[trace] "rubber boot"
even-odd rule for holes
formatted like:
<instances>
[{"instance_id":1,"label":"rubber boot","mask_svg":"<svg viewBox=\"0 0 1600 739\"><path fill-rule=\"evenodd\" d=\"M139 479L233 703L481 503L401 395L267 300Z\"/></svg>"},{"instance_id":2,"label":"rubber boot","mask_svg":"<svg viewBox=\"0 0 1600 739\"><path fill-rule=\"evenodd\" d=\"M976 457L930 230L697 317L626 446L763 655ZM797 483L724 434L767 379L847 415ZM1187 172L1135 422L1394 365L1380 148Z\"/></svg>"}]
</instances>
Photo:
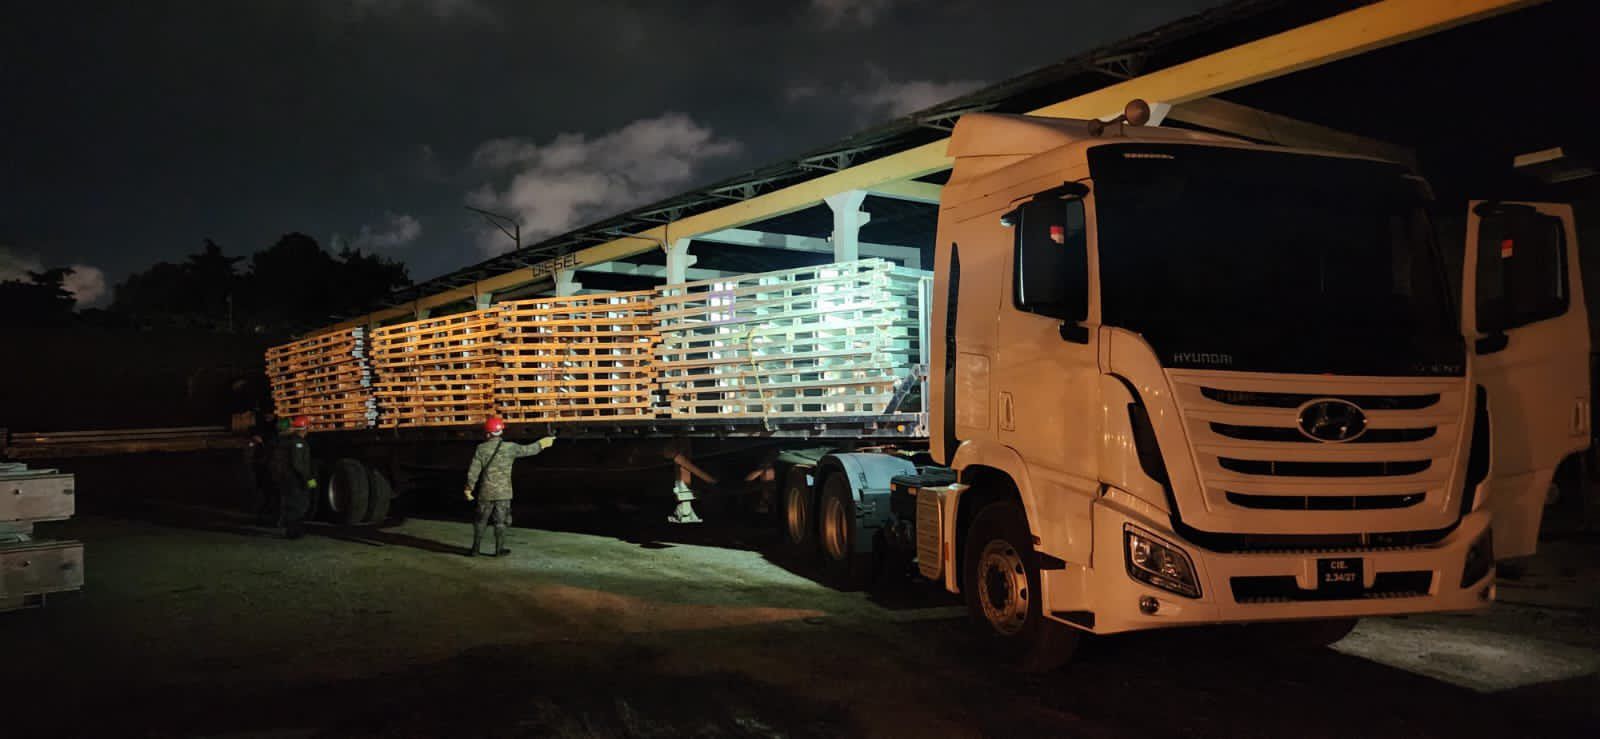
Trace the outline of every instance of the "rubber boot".
<instances>
[{"instance_id":1,"label":"rubber boot","mask_svg":"<svg viewBox=\"0 0 1600 739\"><path fill-rule=\"evenodd\" d=\"M475 557L480 554L483 531L480 527L474 527L473 539L471 548L466 556Z\"/></svg>"},{"instance_id":2,"label":"rubber boot","mask_svg":"<svg viewBox=\"0 0 1600 739\"><path fill-rule=\"evenodd\" d=\"M495 532L496 557L503 556L510 554L510 550L504 546L505 532L504 527L496 527Z\"/></svg>"}]
</instances>

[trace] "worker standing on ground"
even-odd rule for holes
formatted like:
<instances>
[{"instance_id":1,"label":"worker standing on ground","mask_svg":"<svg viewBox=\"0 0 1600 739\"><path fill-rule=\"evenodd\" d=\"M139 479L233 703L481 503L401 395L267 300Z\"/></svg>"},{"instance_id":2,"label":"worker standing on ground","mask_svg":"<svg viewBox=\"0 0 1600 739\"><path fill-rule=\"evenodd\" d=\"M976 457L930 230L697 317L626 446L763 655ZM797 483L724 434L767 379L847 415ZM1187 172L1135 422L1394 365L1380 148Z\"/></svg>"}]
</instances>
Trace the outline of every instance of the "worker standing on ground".
<instances>
[{"instance_id":1,"label":"worker standing on ground","mask_svg":"<svg viewBox=\"0 0 1600 739\"><path fill-rule=\"evenodd\" d=\"M290 419L264 416L251 440L250 449L252 457L250 462L252 469L251 475L255 505L254 513L259 526L281 526L280 487L273 470L278 447L289 436Z\"/></svg>"},{"instance_id":2,"label":"worker standing on ground","mask_svg":"<svg viewBox=\"0 0 1600 739\"><path fill-rule=\"evenodd\" d=\"M485 525L493 525L495 537L495 556L502 556L509 553L504 540L506 528L511 524L511 505L513 496L512 473L515 460L537 454L549 448L554 442L554 437L545 437L531 444L519 444L503 440L504 420L491 416L485 423L486 439L476 449L468 471L464 493L468 501L477 500L476 516L474 520L472 546L468 556L477 556L480 552Z\"/></svg>"},{"instance_id":3,"label":"worker standing on ground","mask_svg":"<svg viewBox=\"0 0 1600 739\"><path fill-rule=\"evenodd\" d=\"M279 520L284 528L286 539L299 539L304 533L303 522L309 506L311 494L317 487L309 442L306 438L310 425L309 416L297 415L291 420L288 437L279 439L274 450L272 469L273 477L279 492L278 500L280 508Z\"/></svg>"}]
</instances>

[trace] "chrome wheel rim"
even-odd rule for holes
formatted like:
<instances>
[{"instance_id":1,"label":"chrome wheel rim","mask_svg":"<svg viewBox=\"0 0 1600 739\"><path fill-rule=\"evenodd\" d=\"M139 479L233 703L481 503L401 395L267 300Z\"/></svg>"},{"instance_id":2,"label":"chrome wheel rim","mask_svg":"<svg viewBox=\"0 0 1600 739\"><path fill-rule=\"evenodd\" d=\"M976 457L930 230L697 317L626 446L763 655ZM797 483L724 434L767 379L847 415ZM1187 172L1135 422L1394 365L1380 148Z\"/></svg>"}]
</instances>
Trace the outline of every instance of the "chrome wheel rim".
<instances>
[{"instance_id":1,"label":"chrome wheel rim","mask_svg":"<svg viewBox=\"0 0 1600 739\"><path fill-rule=\"evenodd\" d=\"M832 560L839 561L847 557L849 548L848 533L849 519L847 509L837 497L830 496L825 499L822 520L822 535L825 551Z\"/></svg>"},{"instance_id":2,"label":"chrome wheel rim","mask_svg":"<svg viewBox=\"0 0 1600 739\"><path fill-rule=\"evenodd\" d=\"M1028 617L1031 595L1025 566L1020 555L1010 543L1004 540L993 540L986 545L980 557L977 576L978 597L986 619L995 630L1006 636L1013 636L1021 631Z\"/></svg>"}]
</instances>

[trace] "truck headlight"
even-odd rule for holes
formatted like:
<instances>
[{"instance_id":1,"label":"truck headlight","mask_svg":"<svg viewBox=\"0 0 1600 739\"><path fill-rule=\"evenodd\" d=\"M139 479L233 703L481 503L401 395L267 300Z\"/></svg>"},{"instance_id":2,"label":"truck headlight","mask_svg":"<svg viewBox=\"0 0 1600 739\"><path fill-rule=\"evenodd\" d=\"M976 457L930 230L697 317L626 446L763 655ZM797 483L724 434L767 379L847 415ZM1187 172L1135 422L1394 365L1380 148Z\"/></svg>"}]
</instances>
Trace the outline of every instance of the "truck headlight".
<instances>
[{"instance_id":1,"label":"truck headlight","mask_svg":"<svg viewBox=\"0 0 1600 739\"><path fill-rule=\"evenodd\" d=\"M1200 598L1201 590L1191 560L1181 549L1129 524L1125 529L1125 550L1127 571L1130 577L1158 588L1191 598Z\"/></svg>"}]
</instances>

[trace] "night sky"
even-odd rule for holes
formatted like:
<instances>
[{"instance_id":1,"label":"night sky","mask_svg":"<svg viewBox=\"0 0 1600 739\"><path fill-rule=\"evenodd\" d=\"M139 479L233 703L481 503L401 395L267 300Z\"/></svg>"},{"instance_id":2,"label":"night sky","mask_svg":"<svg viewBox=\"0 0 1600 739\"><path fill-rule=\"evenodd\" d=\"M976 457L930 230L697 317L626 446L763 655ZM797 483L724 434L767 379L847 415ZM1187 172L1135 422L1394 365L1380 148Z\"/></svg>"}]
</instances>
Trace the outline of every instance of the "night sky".
<instances>
[{"instance_id":1,"label":"night sky","mask_svg":"<svg viewBox=\"0 0 1600 739\"><path fill-rule=\"evenodd\" d=\"M105 304L116 281L159 260L176 260L214 238L229 254L249 254L289 231L306 232L329 246L356 246L404 260L419 280L478 260L508 246L461 206L471 204L521 215L525 243L718 178L827 143L848 133L1218 4L1215 0L1148 0L1138 3L1059 0L772 0L519 2L512 0L303 0L7 3L0 35L0 79L6 92L0 127L0 280L40 266L76 265L79 304Z\"/></svg>"}]
</instances>

